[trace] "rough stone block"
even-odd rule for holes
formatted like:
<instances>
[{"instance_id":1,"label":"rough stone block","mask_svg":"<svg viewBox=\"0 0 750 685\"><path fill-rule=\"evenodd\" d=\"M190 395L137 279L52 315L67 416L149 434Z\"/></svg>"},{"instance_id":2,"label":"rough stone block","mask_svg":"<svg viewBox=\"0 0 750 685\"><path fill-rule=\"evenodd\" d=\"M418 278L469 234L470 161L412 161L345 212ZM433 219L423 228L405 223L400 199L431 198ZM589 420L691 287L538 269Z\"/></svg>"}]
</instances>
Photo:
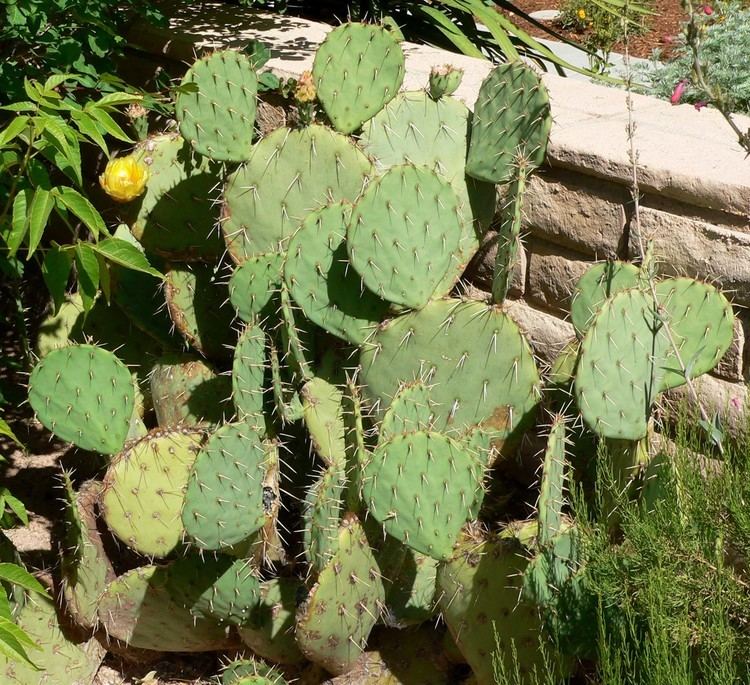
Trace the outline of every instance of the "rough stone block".
<instances>
[{"instance_id":1,"label":"rough stone block","mask_svg":"<svg viewBox=\"0 0 750 685\"><path fill-rule=\"evenodd\" d=\"M505 310L523 331L532 347L536 357L543 363L548 365L552 363L562 349L575 335L572 324L548 313L538 310L521 300L508 300L504 306Z\"/></svg>"},{"instance_id":2,"label":"rough stone block","mask_svg":"<svg viewBox=\"0 0 750 685\"><path fill-rule=\"evenodd\" d=\"M536 174L530 178L524 209L524 228L535 235L600 259L615 258L626 250L626 219L625 204L630 200L627 190L621 185L570 171L559 169Z\"/></svg>"},{"instance_id":3,"label":"rough stone block","mask_svg":"<svg viewBox=\"0 0 750 685\"><path fill-rule=\"evenodd\" d=\"M497 233L491 229L484 236L479 250L470 263L465 273L465 279L481 289L491 291L495 263L497 251ZM527 259L526 250L522 242L518 252L519 258L512 275L508 296L516 298L524 295L527 267Z\"/></svg>"},{"instance_id":4,"label":"rough stone block","mask_svg":"<svg viewBox=\"0 0 750 685\"><path fill-rule=\"evenodd\" d=\"M711 224L697 219L672 214L645 206L641 211L641 228L644 239L652 239L660 273L671 275L685 275L712 282L721 288L730 300L741 305L750 305L750 233L740 231L724 226ZM638 254L635 230L630 230L630 255L635 258Z\"/></svg>"},{"instance_id":5,"label":"rough stone block","mask_svg":"<svg viewBox=\"0 0 750 685\"><path fill-rule=\"evenodd\" d=\"M729 348L717 365L713 371L713 374L723 379L735 382L739 382L744 380L743 372L745 348L745 328L746 322L743 322L740 316L735 311L734 333L732 342Z\"/></svg>"},{"instance_id":6,"label":"rough stone block","mask_svg":"<svg viewBox=\"0 0 750 685\"><path fill-rule=\"evenodd\" d=\"M528 271L526 297L529 301L541 304L544 308L556 313L565 314L569 312L571 299L577 281L591 265L592 261L583 255L554 244L532 239L528 245Z\"/></svg>"}]
</instances>

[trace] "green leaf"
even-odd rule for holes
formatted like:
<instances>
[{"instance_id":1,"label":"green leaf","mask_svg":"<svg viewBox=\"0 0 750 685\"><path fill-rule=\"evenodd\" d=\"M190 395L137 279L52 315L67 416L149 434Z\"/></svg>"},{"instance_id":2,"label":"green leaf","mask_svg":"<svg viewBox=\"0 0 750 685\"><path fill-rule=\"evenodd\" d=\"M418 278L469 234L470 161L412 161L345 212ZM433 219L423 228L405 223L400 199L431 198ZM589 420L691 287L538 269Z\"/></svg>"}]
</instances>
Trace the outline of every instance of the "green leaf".
<instances>
[{"instance_id":1,"label":"green leaf","mask_svg":"<svg viewBox=\"0 0 750 685\"><path fill-rule=\"evenodd\" d=\"M128 136L109 114L105 110L94 107L87 107L86 110L90 115L94 117L101 126L107 133L115 138L124 142L133 143L132 139Z\"/></svg>"},{"instance_id":2,"label":"green leaf","mask_svg":"<svg viewBox=\"0 0 750 685\"><path fill-rule=\"evenodd\" d=\"M37 247L42 237L55 201L52 192L42 188L36 188L31 204L28 215L29 219L29 235L27 261L31 258Z\"/></svg>"},{"instance_id":3,"label":"green leaf","mask_svg":"<svg viewBox=\"0 0 750 685\"><path fill-rule=\"evenodd\" d=\"M0 616L0 629L4 630L12 634L17 641L25 648L32 649L39 649L39 647L33 639L22 629L11 620Z\"/></svg>"},{"instance_id":4,"label":"green leaf","mask_svg":"<svg viewBox=\"0 0 750 685\"><path fill-rule=\"evenodd\" d=\"M5 238L9 248L9 256L13 257L20 247L26 235L28 228L28 207L30 203L32 192L30 189L22 189L16 195L13 201L11 224L11 231Z\"/></svg>"},{"instance_id":5,"label":"green leaf","mask_svg":"<svg viewBox=\"0 0 750 685\"><path fill-rule=\"evenodd\" d=\"M46 590L36 578L27 571L16 564L7 563L0 563L0 580L6 581L23 588L28 591L39 594L44 596L48 596Z\"/></svg>"},{"instance_id":6,"label":"green leaf","mask_svg":"<svg viewBox=\"0 0 750 685\"><path fill-rule=\"evenodd\" d=\"M417 8L423 13L432 18L435 23L438 30L455 45L460 52L468 56L483 59L487 58L449 17L442 10L425 5Z\"/></svg>"},{"instance_id":7,"label":"green leaf","mask_svg":"<svg viewBox=\"0 0 750 685\"><path fill-rule=\"evenodd\" d=\"M15 112L37 112L38 106L34 102L26 101L18 101L20 102L13 103L6 105L0 106L0 110L10 111Z\"/></svg>"},{"instance_id":8,"label":"green leaf","mask_svg":"<svg viewBox=\"0 0 750 685\"><path fill-rule=\"evenodd\" d=\"M104 256L110 261L114 263L136 271L144 272L157 278L165 278L161 273L150 265L144 254L128 241L117 238L109 238L91 246L93 250Z\"/></svg>"},{"instance_id":9,"label":"green leaf","mask_svg":"<svg viewBox=\"0 0 750 685\"><path fill-rule=\"evenodd\" d=\"M104 257L100 253L97 256L99 262L100 284L100 288L108 306L110 305L111 297L111 280L108 265Z\"/></svg>"},{"instance_id":10,"label":"green leaf","mask_svg":"<svg viewBox=\"0 0 750 685\"><path fill-rule=\"evenodd\" d=\"M62 186L57 188L53 191L62 205L84 223L85 226L98 238L99 234L106 231L106 226L102 217L89 200L74 189L66 186Z\"/></svg>"},{"instance_id":11,"label":"green leaf","mask_svg":"<svg viewBox=\"0 0 750 685\"><path fill-rule=\"evenodd\" d=\"M54 303L54 314L56 315L60 307L65 300L66 290L72 264L72 260L68 252L54 246L47 251L42 267L42 273L43 277Z\"/></svg>"},{"instance_id":12,"label":"green leaf","mask_svg":"<svg viewBox=\"0 0 750 685\"><path fill-rule=\"evenodd\" d=\"M4 511L6 505L21 522L25 526L29 524L28 514L25 506L22 501L17 498L6 488L2 488L2 496L4 501L4 505L0 511Z\"/></svg>"},{"instance_id":13,"label":"green leaf","mask_svg":"<svg viewBox=\"0 0 750 685\"><path fill-rule=\"evenodd\" d=\"M97 294L99 283L99 263L95 252L90 244L80 242L76 245L75 258L78 274L79 291L81 295L84 312L88 313L92 307Z\"/></svg>"},{"instance_id":14,"label":"green leaf","mask_svg":"<svg viewBox=\"0 0 750 685\"><path fill-rule=\"evenodd\" d=\"M25 650L11 630L8 630L6 626L9 624L14 626L17 630L21 630L14 624L3 617L0 629L0 652L5 655L8 660L15 661L22 661L34 666L27 655Z\"/></svg>"},{"instance_id":15,"label":"green leaf","mask_svg":"<svg viewBox=\"0 0 750 685\"><path fill-rule=\"evenodd\" d=\"M0 133L0 146L4 146L12 141L26 129L29 118L27 115L20 115L11 120L11 121Z\"/></svg>"},{"instance_id":16,"label":"green leaf","mask_svg":"<svg viewBox=\"0 0 750 685\"><path fill-rule=\"evenodd\" d=\"M124 93L125 92L115 92L113 93L109 93L104 96L93 105L96 107L109 107L140 102L143 98L141 95Z\"/></svg>"},{"instance_id":17,"label":"green leaf","mask_svg":"<svg viewBox=\"0 0 750 685\"><path fill-rule=\"evenodd\" d=\"M74 111L71 113L74 121L80 132L88 137L95 143L109 156L108 147L100 131L96 121L87 113L83 111Z\"/></svg>"},{"instance_id":18,"label":"green leaf","mask_svg":"<svg viewBox=\"0 0 750 685\"><path fill-rule=\"evenodd\" d=\"M35 103L39 103L41 99L41 88L38 82L34 81L24 78L24 89L28 98Z\"/></svg>"},{"instance_id":19,"label":"green leaf","mask_svg":"<svg viewBox=\"0 0 750 685\"><path fill-rule=\"evenodd\" d=\"M14 433L7 422L4 419L0 418L0 435L4 436L9 438L20 447L24 449L23 445Z\"/></svg>"},{"instance_id":20,"label":"green leaf","mask_svg":"<svg viewBox=\"0 0 750 685\"><path fill-rule=\"evenodd\" d=\"M53 91L54 88L56 88L65 82L71 80L76 80L75 76L71 74L54 74L45 81L43 88L46 91Z\"/></svg>"}]
</instances>

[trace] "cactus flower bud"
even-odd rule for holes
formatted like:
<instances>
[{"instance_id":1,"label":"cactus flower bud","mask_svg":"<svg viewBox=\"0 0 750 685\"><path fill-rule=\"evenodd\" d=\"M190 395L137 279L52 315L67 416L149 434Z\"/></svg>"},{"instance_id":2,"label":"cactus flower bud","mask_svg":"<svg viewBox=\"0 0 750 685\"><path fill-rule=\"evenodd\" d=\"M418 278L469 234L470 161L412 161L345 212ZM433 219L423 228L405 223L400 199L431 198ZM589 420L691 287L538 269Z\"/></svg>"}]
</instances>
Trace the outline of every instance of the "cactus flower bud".
<instances>
[{"instance_id":1,"label":"cactus flower bud","mask_svg":"<svg viewBox=\"0 0 750 685\"><path fill-rule=\"evenodd\" d=\"M714 12L713 7L707 4L702 7L702 9L705 15L709 16L713 15Z\"/></svg>"},{"instance_id":2,"label":"cactus flower bud","mask_svg":"<svg viewBox=\"0 0 750 685\"><path fill-rule=\"evenodd\" d=\"M135 156L131 154L127 156L114 158L109 161L103 174L99 176L100 185L110 197L119 202L128 202L143 194L149 176L147 166Z\"/></svg>"},{"instance_id":3,"label":"cactus flower bud","mask_svg":"<svg viewBox=\"0 0 750 685\"><path fill-rule=\"evenodd\" d=\"M317 95L311 71L305 71L300 76L294 94L296 100L301 103L306 103L314 101Z\"/></svg>"},{"instance_id":4,"label":"cactus flower bud","mask_svg":"<svg viewBox=\"0 0 750 685\"><path fill-rule=\"evenodd\" d=\"M671 105L678 105L687 87L688 82L685 78L677 83L670 98Z\"/></svg>"}]
</instances>

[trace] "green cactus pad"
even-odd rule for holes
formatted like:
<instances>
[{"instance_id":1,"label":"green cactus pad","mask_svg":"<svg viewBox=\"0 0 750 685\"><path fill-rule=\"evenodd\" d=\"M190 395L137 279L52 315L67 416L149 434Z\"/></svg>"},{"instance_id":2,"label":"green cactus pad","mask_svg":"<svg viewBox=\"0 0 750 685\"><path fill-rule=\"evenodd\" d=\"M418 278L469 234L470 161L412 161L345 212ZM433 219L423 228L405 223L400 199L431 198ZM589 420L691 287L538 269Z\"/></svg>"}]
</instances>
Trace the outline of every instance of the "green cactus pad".
<instances>
[{"instance_id":1,"label":"green cactus pad","mask_svg":"<svg viewBox=\"0 0 750 685\"><path fill-rule=\"evenodd\" d=\"M224 667L221 674L221 685L286 685L286 681L277 669L260 661L245 659L232 661Z\"/></svg>"},{"instance_id":2,"label":"green cactus pad","mask_svg":"<svg viewBox=\"0 0 750 685\"><path fill-rule=\"evenodd\" d=\"M450 184L425 167L402 165L393 167L370 183L354 207L347 234L347 249L350 263L362 277L364 284L380 297L394 303L415 308L421 308L431 299L450 268L462 234L462 218L456 194Z\"/></svg>"},{"instance_id":3,"label":"green cactus pad","mask_svg":"<svg viewBox=\"0 0 750 685\"><path fill-rule=\"evenodd\" d=\"M189 475L203 439L203 433L186 429L165 431L157 429L138 441L129 445L110 465L105 476L100 504L103 517L111 531L131 548L149 557L165 557L181 544L184 531L180 517Z\"/></svg>"},{"instance_id":4,"label":"green cactus pad","mask_svg":"<svg viewBox=\"0 0 750 685\"><path fill-rule=\"evenodd\" d=\"M166 275L165 293L170 315L176 327L190 345L204 356L213 359L225 359L230 355L236 341L236 334L232 326L234 311L229 302L227 288L220 280L212 266L203 264L185 265L171 264Z\"/></svg>"},{"instance_id":5,"label":"green cactus pad","mask_svg":"<svg viewBox=\"0 0 750 685\"><path fill-rule=\"evenodd\" d=\"M429 386L434 416L434 430L460 433L478 424L497 442L517 435L533 417L533 411L538 401L539 376L528 344L515 323L498 308L477 302L462 302L458 300L434 301L420 311L403 315L383 324L371 343L366 345L361 354L363 390L373 402L378 402L381 415L403 382L420 379Z\"/></svg>"},{"instance_id":6,"label":"green cactus pad","mask_svg":"<svg viewBox=\"0 0 750 685\"><path fill-rule=\"evenodd\" d=\"M565 422L563 416L557 416L553 421L547 440L543 463L538 510L539 528L538 536L540 545L547 545L561 532L563 517L562 512L565 501L564 490L567 466L565 455Z\"/></svg>"},{"instance_id":7,"label":"green cactus pad","mask_svg":"<svg viewBox=\"0 0 750 685\"><path fill-rule=\"evenodd\" d=\"M114 354L91 345L75 345L52 351L34 367L29 380L29 401L41 423L61 439L72 443L83 449L109 454L114 454L121 450L126 439L134 409L135 393L133 381L129 370Z\"/></svg>"},{"instance_id":8,"label":"green cactus pad","mask_svg":"<svg viewBox=\"0 0 750 685\"><path fill-rule=\"evenodd\" d=\"M376 325L384 318L389 305L364 287L361 278L349 264L346 248L346 229L350 213L349 205L338 203L310 213L289 242L284 270L285 281L292 297L301 308L306 317L329 332L355 344L363 342L373 331Z\"/></svg>"},{"instance_id":9,"label":"green cactus pad","mask_svg":"<svg viewBox=\"0 0 750 685\"><path fill-rule=\"evenodd\" d=\"M470 516L474 503L483 491L483 466L471 453L455 441L439 433L414 432L395 436L390 440L379 445L372 454L362 474L362 499L371 515L383 525L383 530L413 549L436 559L445 559L449 557L462 527Z\"/></svg>"},{"instance_id":10,"label":"green cactus pad","mask_svg":"<svg viewBox=\"0 0 750 685\"><path fill-rule=\"evenodd\" d=\"M493 657L498 656L511 682L518 685L532 685L547 677L548 666L559 667L552 649L543 649L544 641L541 620L535 607L521 598L524 571L527 565L527 551L522 541L536 525L531 523L529 530L505 531L501 537L484 541L468 537L460 543L453 558L438 569L439 605L446 623L457 645L471 667L479 683L488 685L495 682L493 674ZM515 679L514 652L517 656L520 679Z\"/></svg>"},{"instance_id":11,"label":"green cactus pad","mask_svg":"<svg viewBox=\"0 0 750 685\"><path fill-rule=\"evenodd\" d=\"M229 298L239 317L244 321L249 323L263 320L275 310L273 299L281 284L284 259L284 253L274 252L250 257L235 269L229 281Z\"/></svg>"},{"instance_id":12,"label":"green cactus pad","mask_svg":"<svg viewBox=\"0 0 750 685\"><path fill-rule=\"evenodd\" d=\"M233 50L222 50L211 54L195 62L185 75L180 85L175 102L175 115L178 121L181 134L197 152L213 160L238 162L246 160L250 155L253 137L257 103L257 76L251 59L241 52Z\"/></svg>"},{"instance_id":13,"label":"green cactus pad","mask_svg":"<svg viewBox=\"0 0 750 685\"><path fill-rule=\"evenodd\" d=\"M656 294L659 304L665 311L664 319L668 322L682 361L691 377L696 377L713 369L733 342L734 318L731 306L725 297L714 286L687 278L670 278L656 284ZM661 390L677 387L685 383L685 375L670 344L667 355L662 364Z\"/></svg>"},{"instance_id":14,"label":"green cactus pad","mask_svg":"<svg viewBox=\"0 0 750 685\"><path fill-rule=\"evenodd\" d=\"M301 394L303 405L303 417L316 451L327 465L335 465L342 467L345 462L345 429L342 406L343 391L320 377L315 377L308 381L302 389Z\"/></svg>"},{"instance_id":15,"label":"green cactus pad","mask_svg":"<svg viewBox=\"0 0 750 685\"><path fill-rule=\"evenodd\" d=\"M235 349L232 370L232 398L240 420L261 423L264 409L267 365L266 360L266 337L259 325L248 324L240 336Z\"/></svg>"},{"instance_id":16,"label":"green cactus pad","mask_svg":"<svg viewBox=\"0 0 750 685\"><path fill-rule=\"evenodd\" d=\"M435 101L422 91L400 93L362 129L361 143L365 151L374 159L377 170L383 171L393 166L409 163L428 167L450 183L458 199L462 225L461 238L446 275L437 290L437 294L447 294L479 247L479 237L490 225L494 215L496 201L494 185L480 182L465 176L465 163L471 114L463 103L452 98L445 98Z\"/></svg>"},{"instance_id":17,"label":"green cactus pad","mask_svg":"<svg viewBox=\"0 0 750 685\"><path fill-rule=\"evenodd\" d=\"M620 291L638 286L640 269L634 265L626 262L614 261L609 261L597 264L589 268L577 283L571 303L571 320L578 336L582 338L588 327L605 301Z\"/></svg>"},{"instance_id":18,"label":"green cactus pad","mask_svg":"<svg viewBox=\"0 0 750 685\"><path fill-rule=\"evenodd\" d=\"M305 555L313 570L317 572L322 570L337 550L339 525L344 514L344 492L347 482L345 469L338 465L332 465L327 467L309 489L303 505L304 543Z\"/></svg>"},{"instance_id":19,"label":"green cactus pad","mask_svg":"<svg viewBox=\"0 0 750 685\"><path fill-rule=\"evenodd\" d=\"M347 134L354 132L366 121L375 115L390 100L396 95L403 81L405 69L403 52L392 33L386 29L378 26L355 23L346 23L332 30L317 50L312 71L318 98L331 122L338 131Z\"/></svg>"},{"instance_id":20,"label":"green cactus pad","mask_svg":"<svg viewBox=\"0 0 750 685\"><path fill-rule=\"evenodd\" d=\"M332 202L356 199L373 168L365 155L345 137L318 125L313 125L298 131L281 128L267 136L255 146L251 158L228 177L224 195L225 202L222 229L230 255L235 262L240 263L255 255L279 251L310 212Z\"/></svg>"},{"instance_id":21,"label":"green cactus pad","mask_svg":"<svg viewBox=\"0 0 750 685\"><path fill-rule=\"evenodd\" d=\"M231 648L233 642L226 636L225 628L211 621L197 618L186 609L172 599L166 587L168 573L166 569L153 566L147 566L128 571L109 584L100 601L99 612L100 621L109 636L125 642L129 647L166 652L204 652Z\"/></svg>"},{"instance_id":22,"label":"green cactus pad","mask_svg":"<svg viewBox=\"0 0 750 685\"><path fill-rule=\"evenodd\" d=\"M249 620L251 611L260 603L260 587L256 573L247 561L222 555L192 555L173 562L166 570L167 578L165 587L174 601L189 610L191 614L197 617L234 625L241 625Z\"/></svg>"},{"instance_id":23,"label":"green cactus pad","mask_svg":"<svg viewBox=\"0 0 750 685\"><path fill-rule=\"evenodd\" d=\"M480 180L495 183L504 183L510 178L516 159L519 154L528 160L531 167L541 165L544 160L552 120L548 93L539 77L531 68L520 62L516 61L496 66L481 85L475 106L471 129L471 137L466 165L467 173Z\"/></svg>"},{"instance_id":24,"label":"green cactus pad","mask_svg":"<svg viewBox=\"0 0 750 685\"><path fill-rule=\"evenodd\" d=\"M344 522L338 533L338 549L320 574L306 601L298 611L296 632L298 645L305 656L334 674L344 673L352 667L366 646L368 637L380 614L385 596L380 570L361 527L355 516L350 516Z\"/></svg>"},{"instance_id":25,"label":"green cactus pad","mask_svg":"<svg viewBox=\"0 0 750 685\"><path fill-rule=\"evenodd\" d=\"M575 383L575 391L578 407L588 426L600 436L626 440L639 440L645 436L651 408L661 386L662 371L660 365L668 349L668 340L658 321L652 297L638 288L621 291L603 303L583 338Z\"/></svg>"},{"instance_id":26,"label":"green cactus pad","mask_svg":"<svg viewBox=\"0 0 750 685\"><path fill-rule=\"evenodd\" d=\"M298 579L289 577L280 577L261 583L261 602L251 613L250 621L245 625L237 628L241 639L255 654L274 663L287 664L296 664L305 660L295 641L295 616L300 596L304 597L304 587Z\"/></svg>"},{"instance_id":27,"label":"green cactus pad","mask_svg":"<svg viewBox=\"0 0 750 685\"><path fill-rule=\"evenodd\" d=\"M198 357L189 355L170 355L159 359L152 370L151 379L151 394L156 415L159 426L163 428L186 425L219 424L228 410L231 391L231 379L226 376L220 376Z\"/></svg>"},{"instance_id":28,"label":"green cactus pad","mask_svg":"<svg viewBox=\"0 0 750 685\"><path fill-rule=\"evenodd\" d=\"M386 598L386 624L400 628L421 623L430 619L434 615L438 561L432 557L424 555L409 549L400 568L387 589Z\"/></svg>"},{"instance_id":29,"label":"green cactus pad","mask_svg":"<svg viewBox=\"0 0 750 685\"><path fill-rule=\"evenodd\" d=\"M431 426L433 413L431 405L429 388L421 381L413 381L403 385L393 398L383 417L379 430L379 442L384 442L401 433L430 430Z\"/></svg>"},{"instance_id":30,"label":"green cactus pad","mask_svg":"<svg viewBox=\"0 0 750 685\"><path fill-rule=\"evenodd\" d=\"M263 484L268 466L268 456L258 432L248 424L237 423L223 425L211 435L196 459L188 484L182 516L186 534L193 544L204 550L218 550L238 544L260 530L265 525L264 492Z\"/></svg>"},{"instance_id":31,"label":"green cactus pad","mask_svg":"<svg viewBox=\"0 0 750 685\"><path fill-rule=\"evenodd\" d=\"M66 472L65 477L66 505L66 532L61 563L63 582L63 595L65 600L67 613L72 617L76 624L85 630L93 630L98 622L97 610L99 598L110 581L114 580L115 574L106 553L97 527L96 506L102 490L102 484L97 481L88 481L83 484L77 494L73 492L70 480Z\"/></svg>"},{"instance_id":32,"label":"green cactus pad","mask_svg":"<svg viewBox=\"0 0 750 685\"><path fill-rule=\"evenodd\" d=\"M104 657L107 652L94 637L85 642L76 643L68 639L61 627L52 601L41 597L35 597L33 601L28 601L15 619L17 626L26 632L33 641L41 649L27 651L29 656L36 667L17 660L11 660L4 654L0 654L0 676L4 685L61 685L69 683L87 685L93 681Z\"/></svg>"},{"instance_id":33,"label":"green cactus pad","mask_svg":"<svg viewBox=\"0 0 750 685\"><path fill-rule=\"evenodd\" d=\"M147 252L180 261L215 261L224 252L224 243L217 228L219 217L218 201L221 187L218 168L205 158L196 157L187 143L181 137L174 135L160 135L146 140L136 150L150 171L145 193L136 206L137 214L130 222L131 231Z\"/></svg>"}]
</instances>

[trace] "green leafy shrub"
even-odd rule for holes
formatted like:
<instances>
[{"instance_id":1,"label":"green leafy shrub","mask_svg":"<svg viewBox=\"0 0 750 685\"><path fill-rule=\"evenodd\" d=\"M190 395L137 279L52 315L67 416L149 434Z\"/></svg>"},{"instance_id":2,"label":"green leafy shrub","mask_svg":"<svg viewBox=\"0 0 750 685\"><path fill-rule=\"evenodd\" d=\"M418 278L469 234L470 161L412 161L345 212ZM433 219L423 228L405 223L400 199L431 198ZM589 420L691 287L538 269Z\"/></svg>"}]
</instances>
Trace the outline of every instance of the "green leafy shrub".
<instances>
[{"instance_id":1,"label":"green leafy shrub","mask_svg":"<svg viewBox=\"0 0 750 685\"><path fill-rule=\"evenodd\" d=\"M704 15L700 23L700 39L698 55L707 79L725 95L731 112L750 113L750 70L747 65L750 52L750 9L737 2L714 5L712 15ZM649 87L649 92L661 98L670 99L678 83L685 81L686 88L682 95L681 101L698 104L709 100L708 94L691 82L693 56L682 35L678 39L673 53L666 62L661 63L662 51L656 51L653 56L653 63L644 67L639 65L635 73Z\"/></svg>"}]
</instances>

